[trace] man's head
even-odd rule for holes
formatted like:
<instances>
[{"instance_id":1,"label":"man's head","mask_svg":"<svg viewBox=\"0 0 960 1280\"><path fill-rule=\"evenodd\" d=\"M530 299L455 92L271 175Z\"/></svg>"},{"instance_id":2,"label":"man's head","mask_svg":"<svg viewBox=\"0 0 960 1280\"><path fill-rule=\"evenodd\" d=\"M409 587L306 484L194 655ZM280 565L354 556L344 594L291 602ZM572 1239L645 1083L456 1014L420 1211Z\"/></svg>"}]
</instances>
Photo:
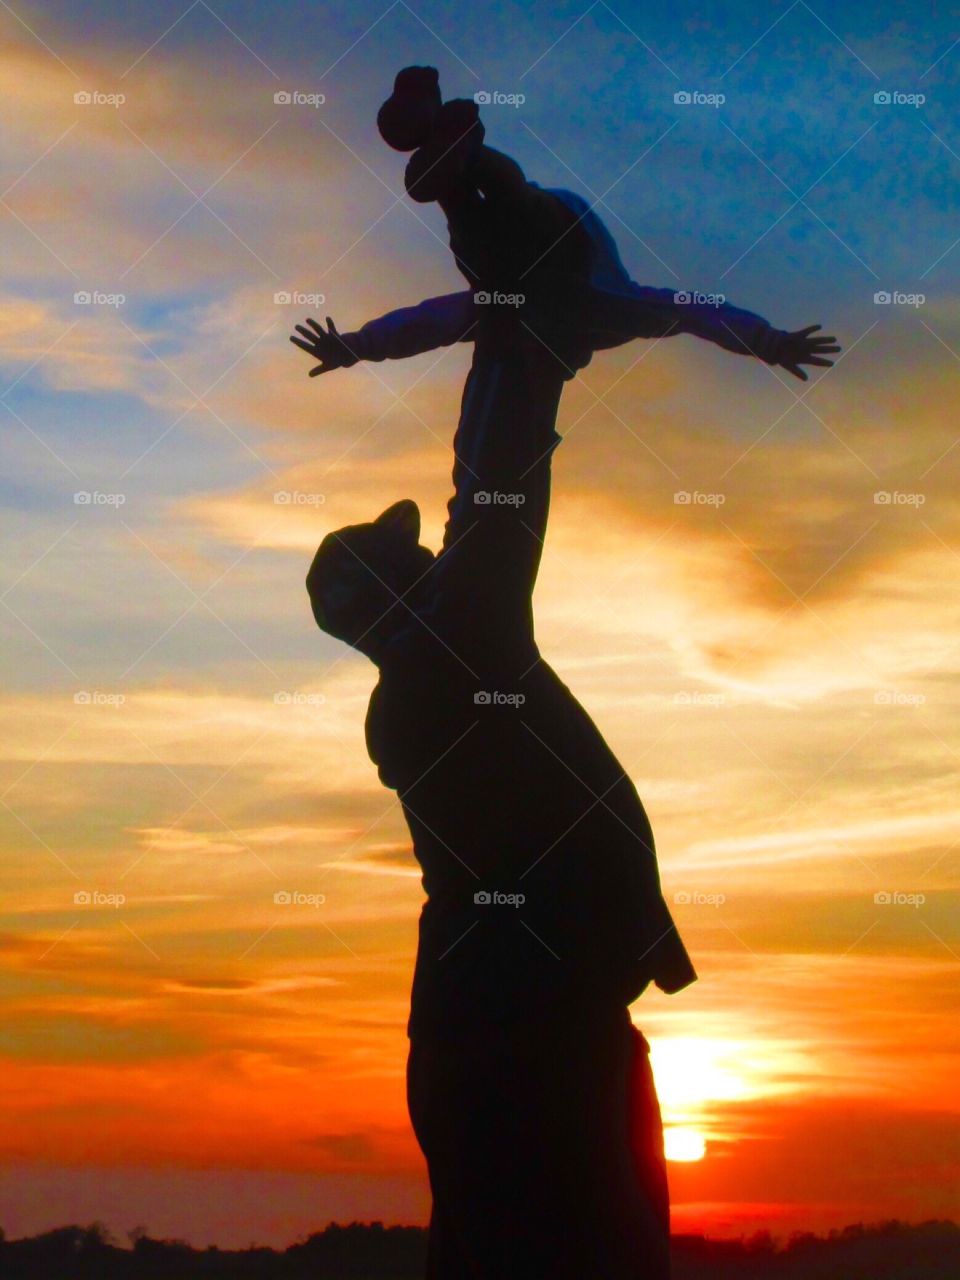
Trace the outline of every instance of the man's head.
<instances>
[{"instance_id":1,"label":"man's head","mask_svg":"<svg viewBox=\"0 0 960 1280\"><path fill-rule=\"evenodd\" d=\"M415 502L403 499L389 507L371 523L347 526L326 536L316 553L306 581L314 616L321 630L349 644L376 660L379 649L409 615L411 599L399 602L427 572L435 557L431 551L419 544L420 514Z\"/></svg>"}]
</instances>

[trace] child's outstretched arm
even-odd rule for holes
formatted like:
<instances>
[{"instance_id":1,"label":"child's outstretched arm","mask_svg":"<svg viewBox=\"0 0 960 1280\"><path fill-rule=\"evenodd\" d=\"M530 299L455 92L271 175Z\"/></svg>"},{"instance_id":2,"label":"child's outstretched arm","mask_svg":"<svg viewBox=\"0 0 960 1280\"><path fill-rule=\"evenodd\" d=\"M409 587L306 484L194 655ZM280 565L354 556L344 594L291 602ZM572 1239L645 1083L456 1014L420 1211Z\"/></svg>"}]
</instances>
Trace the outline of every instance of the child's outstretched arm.
<instances>
[{"instance_id":1,"label":"child's outstretched arm","mask_svg":"<svg viewBox=\"0 0 960 1280\"><path fill-rule=\"evenodd\" d=\"M629 293L605 294L588 300L587 309L592 314L586 323L598 331L597 346L613 346L637 337L663 337L685 333L710 341L733 353L755 356L771 365L779 365L801 380L807 380L807 374L799 367L804 364L830 368L834 362L827 356L841 351L834 336L818 333L821 326L814 325L792 332L776 329L760 316L725 302L698 299L697 293L635 285L631 281Z\"/></svg>"},{"instance_id":2,"label":"child's outstretched arm","mask_svg":"<svg viewBox=\"0 0 960 1280\"><path fill-rule=\"evenodd\" d=\"M841 349L832 335L822 335L817 332L822 326L812 325L800 330L791 332L779 331L780 337L776 363L801 380L807 380L807 374L798 366L805 364L816 366L833 367L834 361L825 357L827 353L837 353Z\"/></svg>"},{"instance_id":3,"label":"child's outstretched arm","mask_svg":"<svg viewBox=\"0 0 960 1280\"><path fill-rule=\"evenodd\" d=\"M291 334L290 341L320 363L310 370L311 377L339 368L352 366L359 361L376 361L405 358L472 338L477 315L473 292L463 292L427 299L415 306L396 310L368 322L356 331L339 334L331 318L327 317L327 329L311 318L302 326L295 326L300 338Z\"/></svg>"},{"instance_id":4,"label":"child's outstretched arm","mask_svg":"<svg viewBox=\"0 0 960 1280\"><path fill-rule=\"evenodd\" d=\"M754 356L772 365L780 365L802 380L808 379L799 366L803 363L828 367L834 363L825 354L840 352L834 336L818 334L819 324L793 332L776 329L761 317L725 302L718 303L696 302L697 294L673 293L669 290L645 289L641 287L638 293L670 297L669 305L678 322L678 330L713 342L734 353Z\"/></svg>"}]
</instances>

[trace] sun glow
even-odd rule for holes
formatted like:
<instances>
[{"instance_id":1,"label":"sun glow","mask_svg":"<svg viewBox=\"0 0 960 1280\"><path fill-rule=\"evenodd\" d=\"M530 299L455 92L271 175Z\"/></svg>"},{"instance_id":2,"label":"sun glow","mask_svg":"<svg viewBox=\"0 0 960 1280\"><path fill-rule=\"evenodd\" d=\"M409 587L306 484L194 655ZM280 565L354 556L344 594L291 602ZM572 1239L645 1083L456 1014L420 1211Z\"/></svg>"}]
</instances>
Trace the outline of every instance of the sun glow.
<instances>
[{"instance_id":1,"label":"sun glow","mask_svg":"<svg viewBox=\"0 0 960 1280\"><path fill-rule=\"evenodd\" d=\"M675 1113L699 1108L707 1102L743 1099L757 1094L759 1082L750 1079L752 1072L739 1044L726 1040L680 1036L653 1040L651 1047L651 1061L661 1104L665 1111Z\"/></svg>"},{"instance_id":2,"label":"sun glow","mask_svg":"<svg viewBox=\"0 0 960 1280\"><path fill-rule=\"evenodd\" d=\"M703 1159L706 1151L706 1140L701 1132L693 1128L677 1126L678 1127L667 1127L664 1132L664 1143L666 1160L676 1162L694 1162Z\"/></svg>"}]
</instances>

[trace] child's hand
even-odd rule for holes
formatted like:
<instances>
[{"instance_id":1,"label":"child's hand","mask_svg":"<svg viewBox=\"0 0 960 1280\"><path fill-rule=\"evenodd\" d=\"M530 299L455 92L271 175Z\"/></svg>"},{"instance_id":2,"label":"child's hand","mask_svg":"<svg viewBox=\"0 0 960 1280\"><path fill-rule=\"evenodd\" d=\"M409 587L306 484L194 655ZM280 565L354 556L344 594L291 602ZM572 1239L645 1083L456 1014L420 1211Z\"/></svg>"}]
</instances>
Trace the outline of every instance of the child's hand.
<instances>
[{"instance_id":1,"label":"child's hand","mask_svg":"<svg viewBox=\"0 0 960 1280\"><path fill-rule=\"evenodd\" d=\"M797 331L784 333L779 344L776 362L801 380L807 380L807 375L800 367L801 363L831 368L834 364L833 360L825 358L826 353L838 353L841 349L832 335L823 335L811 336L822 326L814 325Z\"/></svg>"},{"instance_id":2,"label":"child's hand","mask_svg":"<svg viewBox=\"0 0 960 1280\"><path fill-rule=\"evenodd\" d=\"M332 318L326 317L327 330L310 317L307 321L308 328L299 325L295 327L301 338L291 335L289 340L312 357L320 361L318 365L309 371L309 376L313 377L337 368L349 367L357 362L357 357L353 355L338 332Z\"/></svg>"}]
</instances>

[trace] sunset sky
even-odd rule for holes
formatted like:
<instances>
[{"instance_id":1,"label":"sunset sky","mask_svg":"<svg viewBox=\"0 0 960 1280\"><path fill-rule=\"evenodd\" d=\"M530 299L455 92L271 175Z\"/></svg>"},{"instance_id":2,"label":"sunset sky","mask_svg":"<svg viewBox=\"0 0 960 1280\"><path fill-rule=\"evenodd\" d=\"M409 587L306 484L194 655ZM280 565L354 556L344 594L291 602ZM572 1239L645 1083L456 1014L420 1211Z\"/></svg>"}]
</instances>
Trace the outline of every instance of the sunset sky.
<instances>
[{"instance_id":1,"label":"sunset sky","mask_svg":"<svg viewBox=\"0 0 960 1280\"><path fill-rule=\"evenodd\" d=\"M162 0L150 5L18 1L0 6L5 111L0 149L3 732L0 756L0 1225L11 1237L77 1220L218 1244L286 1243L334 1218L425 1222L430 1198L404 1100L405 1024L422 888L396 797L381 787L362 740L373 666L316 631L302 583L324 533L410 496L422 506L425 543L439 545L468 346L314 378L286 336L311 313L350 329L390 308L461 287L438 210L403 196L403 159L380 142L374 116L401 65L436 64L447 97L494 91L526 100L483 107L488 137L544 186L567 186L595 202L639 283L716 292L787 329L820 322L845 348L835 368L807 382L684 336L603 353L563 392L552 523L535 601L541 650L592 714L636 784L655 828L665 892L701 979L676 997L647 993L632 1014L651 1042L670 1146L675 1228L721 1234L825 1228L863 1219L958 1216L958 919L960 631L960 240L960 42L946 18L896 4L491 4ZM722 105L675 103L678 91L724 96ZM275 302L282 293L325 296L318 305ZM276 104L277 92L325 99Z\"/></svg>"}]
</instances>

